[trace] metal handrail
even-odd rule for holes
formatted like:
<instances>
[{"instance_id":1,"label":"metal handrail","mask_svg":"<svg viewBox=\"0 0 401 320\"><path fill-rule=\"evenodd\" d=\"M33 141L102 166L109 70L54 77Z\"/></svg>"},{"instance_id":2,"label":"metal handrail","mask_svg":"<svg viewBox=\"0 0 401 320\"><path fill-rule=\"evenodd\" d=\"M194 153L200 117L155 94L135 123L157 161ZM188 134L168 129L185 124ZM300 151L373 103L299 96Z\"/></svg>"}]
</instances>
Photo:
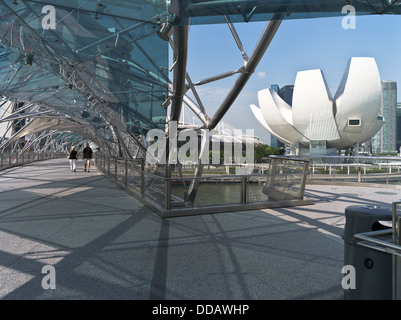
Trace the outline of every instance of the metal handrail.
<instances>
[{"instance_id":1,"label":"metal handrail","mask_svg":"<svg viewBox=\"0 0 401 320\"><path fill-rule=\"evenodd\" d=\"M210 178L225 178L230 179L237 178L239 179L253 177L251 178L261 177L276 176L299 175L310 175L310 172L297 172L279 173L275 173L257 174L257 173L234 175L230 174L214 175L205 175L201 177L188 176L186 177L167 177L161 176L151 172L134 167L129 167L133 170L138 172L143 173L158 179L163 179L167 181L171 180L172 181L179 181L191 179L195 179L200 180ZM125 161L127 161L127 164L136 163L140 164L142 160L135 160L131 159L127 160L123 158L119 159L120 158L113 158L114 160L110 162L115 164L115 160L120 163L125 165ZM308 162L303 160L297 159L292 159L277 157L277 159L288 160L293 160L297 161ZM236 164L232 164L228 166L240 166L240 164L234 165ZM110 161L111 157L107 157L108 161Z\"/></svg>"},{"instance_id":2,"label":"metal handrail","mask_svg":"<svg viewBox=\"0 0 401 320\"><path fill-rule=\"evenodd\" d=\"M171 208L172 194L171 182L184 182L185 180L208 182L232 182L241 184L240 205L249 207L253 204L261 204L273 201L286 201L297 200L293 203L301 203L298 201L303 201L306 179L309 173L307 160L303 162L302 170L299 165L292 164L294 168L296 172L282 173L282 169L287 170L288 163L284 169L277 162L285 161L290 159L272 159L271 170L269 173L237 174L239 175L227 174L205 175L200 177L191 175L187 176L171 176L168 171L172 168L167 165L162 165L160 174L145 170L145 159L132 159L116 158L105 155L95 156L98 168L102 171L117 183L122 184L131 191L140 191L139 197L147 203L152 194L147 193L148 187L145 186L145 178L155 179L158 181L150 181L149 187L159 182L163 184L155 187L165 196L154 200L163 206L163 212L169 212ZM254 182L269 178L273 178L270 184L263 184L263 188L267 188L266 192L262 191L268 198L258 201L248 201L248 195L249 185ZM194 201L185 197L185 184L183 183L185 210L190 202L194 206ZM129 176L140 178L140 184L136 185L135 182L129 182ZM277 194L283 192L283 186L290 193L290 188L292 193L281 197ZM113 173L110 169L109 164L114 166ZM241 164L231 164L227 166L237 166ZM223 204L219 208L225 208L227 204ZM298 182L291 178L296 177ZM194 213L198 207L193 208ZM176 202L173 209L177 208ZM304 201L310 203L312 200ZM229 204L237 204L236 200L235 202ZM291 189L296 186L296 190ZM269 190L271 194L266 194ZM215 210L219 206L214 206Z\"/></svg>"},{"instance_id":3,"label":"metal handrail","mask_svg":"<svg viewBox=\"0 0 401 320\"><path fill-rule=\"evenodd\" d=\"M359 245L383 252L388 253L393 255L392 266L392 291L393 299L401 299L401 279L398 279L399 276L398 271L398 264L401 263L401 248L400 229L401 217L397 213L397 205L401 205L401 201L396 201L392 203L392 228L383 230L360 233L354 235L354 237L363 241L356 242ZM391 241L389 241L373 238L379 236L386 236L384 235L391 236Z\"/></svg>"},{"instance_id":4,"label":"metal handrail","mask_svg":"<svg viewBox=\"0 0 401 320\"><path fill-rule=\"evenodd\" d=\"M378 247L377 250L394 254L401 256L401 246L397 244L383 240L372 238L375 236L380 236L389 235L393 236L393 232L392 228L387 230L383 230L367 232L356 234L354 236L355 238L372 243L385 248L385 250L380 250ZM357 244L364 246L366 246L366 244L362 242L357 242ZM375 248L376 247L368 246L371 248Z\"/></svg>"}]
</instances>

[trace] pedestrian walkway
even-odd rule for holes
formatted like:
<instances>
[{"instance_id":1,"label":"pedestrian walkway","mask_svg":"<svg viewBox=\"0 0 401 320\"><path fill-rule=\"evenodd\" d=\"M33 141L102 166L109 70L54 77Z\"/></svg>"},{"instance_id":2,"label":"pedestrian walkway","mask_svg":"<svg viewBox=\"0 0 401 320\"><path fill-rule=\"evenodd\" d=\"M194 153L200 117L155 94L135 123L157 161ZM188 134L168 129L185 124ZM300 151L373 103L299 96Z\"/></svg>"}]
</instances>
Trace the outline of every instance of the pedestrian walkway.
<instances>
[{"instance_id":1,"label":"pedestrian walkway","mask_svg":"<svg viewBox=\"0 0 401 320\"><path fill-rule=\"evenodd\" d=\"M90 173L84 172L82 161L78 163L77 172L70 172L68 160L60 159L39 162L0 171L0 299L178 299L182 300L203 299L342 299L341 270L343 263L343 242L341 238L344 225L344 210L349 205L388 204L401 198L401 191L390 189L351 188L336 186L307 186L305 196L315 200L315 204L308 206L213 214L163 219L112 183L93 167ZM42 288L42 279L47 275L41 271L45 265L54 266L56 289Z\"/></svg>"}]
</instances>

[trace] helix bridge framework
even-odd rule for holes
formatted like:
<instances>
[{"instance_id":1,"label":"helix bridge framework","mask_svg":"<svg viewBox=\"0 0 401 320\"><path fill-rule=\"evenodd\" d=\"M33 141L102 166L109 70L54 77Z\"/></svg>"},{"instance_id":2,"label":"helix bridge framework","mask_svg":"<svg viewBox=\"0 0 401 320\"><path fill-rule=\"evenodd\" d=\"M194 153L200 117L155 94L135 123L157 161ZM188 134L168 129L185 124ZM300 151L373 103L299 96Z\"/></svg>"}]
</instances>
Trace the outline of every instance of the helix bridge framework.
<instances>
[{"instance_id":1,"label":"helix bridge framework","mask_svg":"<svg viewBox=\"0 0 401 320\"><path fill-rule=\"evenodd\" d=\"M344 16L344 8L357 15L401 14L401 2L394 0L359 0L355 1L315 0L140 0L133 1L109 0L34 1L23 0L0 0L0 153L21 154L28 151L57 153L64 152L73 145L80 146L90 140L103 157L144 160L150 142L145 138L151 129L161 129L169 138L171 123L178 122L178 131L187 129L188 125L180 121L183 110L188 108L194 115L197 121L189 126L200 134L202 129L213 130L217 128L260 62L282 22L287 19L307 19L321 17ZM201 79L192 79L188 71L188 46L190 25L227 24L237 48L244 63L224 73ZM231 77L234 83L213 115L203 102L198 89L207 84ZM256 21L266 21L266 25L252 52L246 52L235 27L236 23L251 23ZM195 179L183 187L186 201L194 201L199 181ZM192 177L197 178L202 176L204 165L198 164L193 167ZM166 178L172 177L168 162L161 170ZM207 145L200 145L199 158L207 151Z\"/></svg>"}]
</instances>

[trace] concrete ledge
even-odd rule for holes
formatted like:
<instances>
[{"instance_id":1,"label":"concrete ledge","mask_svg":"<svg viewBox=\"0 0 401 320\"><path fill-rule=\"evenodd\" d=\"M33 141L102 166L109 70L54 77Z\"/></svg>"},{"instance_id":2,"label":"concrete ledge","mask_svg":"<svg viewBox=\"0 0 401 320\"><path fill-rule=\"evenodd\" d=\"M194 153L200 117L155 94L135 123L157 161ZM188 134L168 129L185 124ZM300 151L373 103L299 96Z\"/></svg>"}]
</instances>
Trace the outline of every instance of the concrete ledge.
<instances>
[{"instance_id":1,"label":"concrete ledge","mask_svg":"<svg viewBox=\"0 0 401 320\"><path fill-rule=\"evenodd\" d=\"M308 185L323 185L328 186L326 185L341 186L359 187L374 188L386 188L390 189L401 190L401 185L380 183L365 183L361 182L361 183L356 182L352 182L332 181L309 181L305 184Z\"/></svg>"}]
</instances>

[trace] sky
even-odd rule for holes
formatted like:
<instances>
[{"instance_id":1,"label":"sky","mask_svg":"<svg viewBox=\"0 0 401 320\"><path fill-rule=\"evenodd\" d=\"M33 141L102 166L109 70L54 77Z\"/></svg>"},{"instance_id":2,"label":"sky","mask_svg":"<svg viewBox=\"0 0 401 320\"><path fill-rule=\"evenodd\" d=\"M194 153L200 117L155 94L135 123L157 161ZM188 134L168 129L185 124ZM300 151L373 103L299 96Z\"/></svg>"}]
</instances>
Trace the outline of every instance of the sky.
<instances>
[{"instance_id":1,"label":"sky","mask_svg":"<svg viewBox=\"0 0 401 320\"><path fill-rule=\"evenodd\" d=\"M258 106L257 91L269 88L273 83L282 86L294 84L297 71L316 69L322 70L332 95L335 93L345 70L348 60L352 57L371 57L375 58L382 80L393 80L398 82L398 101L401 101L401 16L384 15L355 16L355 29L342 29L343 16L302 20L287 20L283 21L270 45L252 76L222 121L242 130L253 129L255 134L264 143L270 144L270 135L258 122L251 111L250 104ZM196 25L190 27L187 69L193 83L203 79L226 72L236 70L243 66L243 59L227 25ZM213 115L235 82L237 74L229 78L198 87L197 90L209 116ZM234 24L246 53L250 56L267 22L251 22ZM184 114L187 122L193 118L187 110Z\"/></svg>"}]
</instances>

